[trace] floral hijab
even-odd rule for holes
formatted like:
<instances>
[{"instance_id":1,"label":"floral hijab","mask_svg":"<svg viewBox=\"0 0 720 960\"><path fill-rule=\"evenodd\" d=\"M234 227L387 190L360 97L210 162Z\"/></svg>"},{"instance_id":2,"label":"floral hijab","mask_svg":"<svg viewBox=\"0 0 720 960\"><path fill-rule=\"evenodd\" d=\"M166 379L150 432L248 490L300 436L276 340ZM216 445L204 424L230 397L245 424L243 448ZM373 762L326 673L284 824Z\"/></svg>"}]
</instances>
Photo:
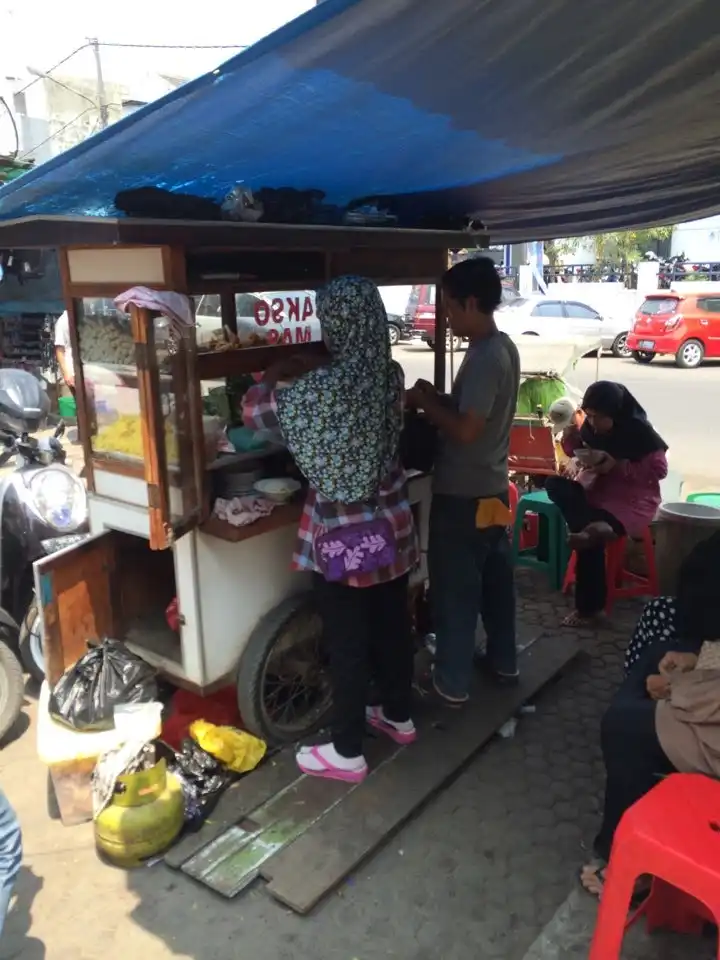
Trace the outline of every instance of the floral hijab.
<instances>
[{"instance_id":1,"label":"floral hijab","mask_svg":"<svg viewBox=\"0 0 720 960\"><path fill-rule=\"evenodd\" d=\"M317 313L331 357L329 364L306 374L277 394L278 417L287 445L299 468L313 487L329 500L345 503L363 502L374 498L398 451L401 422L402 369L392 359L388 337L386 312L378 289L372 281L358 277L343 277L333 281L317 295Z\"/></svg>"}]
</instances>

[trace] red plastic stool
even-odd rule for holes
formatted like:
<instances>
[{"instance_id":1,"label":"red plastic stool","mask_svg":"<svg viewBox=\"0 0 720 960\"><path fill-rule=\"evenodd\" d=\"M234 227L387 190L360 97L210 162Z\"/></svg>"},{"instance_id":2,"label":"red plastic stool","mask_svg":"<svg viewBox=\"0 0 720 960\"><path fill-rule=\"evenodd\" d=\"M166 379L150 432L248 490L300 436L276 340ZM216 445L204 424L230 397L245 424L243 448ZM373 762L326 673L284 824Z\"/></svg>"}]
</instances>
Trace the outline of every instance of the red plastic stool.
<instances>
[{"instance_id":1,"label":"red plastic stool","mask_svg":"<svg viewBox=\"0 0 720 960\"><path fill-rule=\"evenodd\" d=\"M522 550L538 546L538 515L529 513L525 515L523 527L520 534L519 548ZM520 498L520 492L516 484L511 481L509 483L509 508L511 512L511 521L509 529L509 535L512 540L518 505Z\"/></svg>"},{"instance_id":2,"label":"red plastic stool","mask_svg":"<svg viewBox=\"0 0 720 960\"><path fill-rule=\"evenodd\" d=\"M716 924L720 918L720 782L699 774L674 774L663 780L625 813L616 831L590 952L589 960L618 960L626 927L640 916L650 913L656 926L660 924L659 909L668 893L664 887L654 887L650 897L628 921L628 912L635 884L640 875L649 874L698 901L705 919L711 918ZM652 908L653 894L659 897Z\"/></svg>"},{"instance_id":3,"label":"red plastic stool","mask_svg":"<svg viewBox=\"0 0 720 960\"><path fill-rule=\"evenodd\" d=\"M605 549L607 592L605 611L610 614L616 600L622 598L641 596L657 597L659 591L657 570L651 530L649 526L643 533L641 538L648 572L647 576L640 576L624 568L628 537L624 536L608 543ZM567 569L563 585L563 592L567 592L575 584L577 555L573 550Z\"/></svg>"},{"instance_id":4,"label":"red plastic stool","mask_svg":"<svg viewBox=\"0 0 720 960\"><path fill-rule=\"evenodd\" d=\"M650 894L630 920L628 926L641 917L645 918L647 931L651 932L656 929L663 928L679 933L699 936L707 923L715 923L715 919L705 906L692 896L662 880L654 878Z\"/></svg>"}]
</instances>

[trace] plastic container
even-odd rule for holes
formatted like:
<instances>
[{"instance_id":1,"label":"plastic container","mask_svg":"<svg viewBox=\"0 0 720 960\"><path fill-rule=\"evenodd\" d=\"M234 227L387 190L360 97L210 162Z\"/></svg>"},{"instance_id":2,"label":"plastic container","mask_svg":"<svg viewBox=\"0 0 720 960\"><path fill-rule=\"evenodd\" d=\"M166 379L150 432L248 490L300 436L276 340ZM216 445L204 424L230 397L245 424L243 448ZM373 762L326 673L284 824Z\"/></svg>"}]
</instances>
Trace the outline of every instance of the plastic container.
<instances>
[{"instance_id":1,"label":"plastic container","mask_svg":"<svg viewBox=\"0 0 720 960\"><path fill-rule=\"evenodd\" d=\"M77 407L75 398L71 395L58 397L58 405L59 415L64 419L75 419L77 415Z\"/></svg>"},{"instance_id":2,"label":"plastic container","mask_svg":"<svg viewBox=\"0 0 720 960\"><path fill-rule=\"evenodd\" d=\"M720 492L703 492L689 495L687 498L687 502L713 507L720 510Z\"/></svg>"},{"instance_id":3,"label":"plastic container","mask_svg":"<svg viewBox=\"0 0 720 960\"><path fill-rule=\"evenodd\" d=\"M659 509L656 519L655 551L660 591L661 595L675 595L678 571L683 561L697 544L708 538L720 528L720 509L698 503L688 502L664 503Z\"/></svg>"},{"instance_id":4,"label":"plastic container","mask_svg":"<svg viewBox=\"0 0 720 960\"><path fill-rule=\"evenodd\" d=\"M39 695L37 717L37 751L39 759L48 766L57 805L64 825L74 825L92 820L93 812L91 776L98 758L105 752L118 747L126 738L122 731L117 729L97 732L82 732L73 730L53 720L48 711L49 689L47 682L43 682ZM160 711L154 710L142 714L144 721L142 728L136 720L133 724L134 730L142 739L151 740L157 738L161 731Z\"/></svg>"}]
</instances>

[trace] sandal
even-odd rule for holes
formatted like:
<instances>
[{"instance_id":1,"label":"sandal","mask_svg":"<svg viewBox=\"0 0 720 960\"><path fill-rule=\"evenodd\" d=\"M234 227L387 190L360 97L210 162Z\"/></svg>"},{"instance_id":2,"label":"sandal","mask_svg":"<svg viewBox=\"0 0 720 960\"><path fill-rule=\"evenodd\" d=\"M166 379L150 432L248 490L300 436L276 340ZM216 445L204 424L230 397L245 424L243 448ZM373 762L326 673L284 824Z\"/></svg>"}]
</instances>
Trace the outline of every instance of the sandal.
<instances>
[{"instance_id":1,"label":"sandal","mask_svg":"<svg viewBox=\"0 0 720 960\"><path fill-rule=\"evenodd\" d=\"M578 876L579 883L586 893L601 900L606 879L607 863L602 860L594 860L582 867ZM652 876L644 875L637 878L630 905L631 909L636 909L646 898L650 892L652 881Z\"/></svg>"},{"instance_id":2,"label":"sandal","mask_svg":"<svg viewBox=\"0 0 720 960\"><path fill-rule=\"evenodd\" d=\"M368 768L366 763L357 770L343 769L328 762L321 754L317 746L301 748L296 755L296 762L301 772L309 776L334 780L356 784L361 783L366 777L368 773ZM319 769L305 765L302 758L306 756L310 756L320 765Z\"/></svg>"},{"instance_id":3,"label":"sandal","mask_svg":"<svg viewBox=\"0 0 720 960\"><path fill-rule=\"evenodd\" d=\"M417 738L417 731L411 721L407 724L402 724L402 726L409 726L411 729L402 730L396 725L390 721L385 717L381 707L375 706L366 708L366 721L369 726L387 735L396 743L402 745L407 745L413 743Z\"/></svg>"}]
</instances>

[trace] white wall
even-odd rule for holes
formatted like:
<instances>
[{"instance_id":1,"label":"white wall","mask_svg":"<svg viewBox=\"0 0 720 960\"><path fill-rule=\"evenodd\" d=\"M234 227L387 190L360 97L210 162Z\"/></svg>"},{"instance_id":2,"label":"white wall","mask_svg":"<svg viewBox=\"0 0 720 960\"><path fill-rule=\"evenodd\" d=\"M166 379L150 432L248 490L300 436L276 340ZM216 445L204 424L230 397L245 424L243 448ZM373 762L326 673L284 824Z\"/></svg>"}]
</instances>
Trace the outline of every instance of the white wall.
<instances>
[{"instance_id":1,"label":"white wall","mask_svg":"<svg viewBox=\"0 0 720 960\"><path fill-rule=\"evenodd\" d=\"M671 248L672 255L685 255L690 261L711 262L720 262L720 215L700 220L677 225L673 233Z\"/></svg>"}]
</instances>

